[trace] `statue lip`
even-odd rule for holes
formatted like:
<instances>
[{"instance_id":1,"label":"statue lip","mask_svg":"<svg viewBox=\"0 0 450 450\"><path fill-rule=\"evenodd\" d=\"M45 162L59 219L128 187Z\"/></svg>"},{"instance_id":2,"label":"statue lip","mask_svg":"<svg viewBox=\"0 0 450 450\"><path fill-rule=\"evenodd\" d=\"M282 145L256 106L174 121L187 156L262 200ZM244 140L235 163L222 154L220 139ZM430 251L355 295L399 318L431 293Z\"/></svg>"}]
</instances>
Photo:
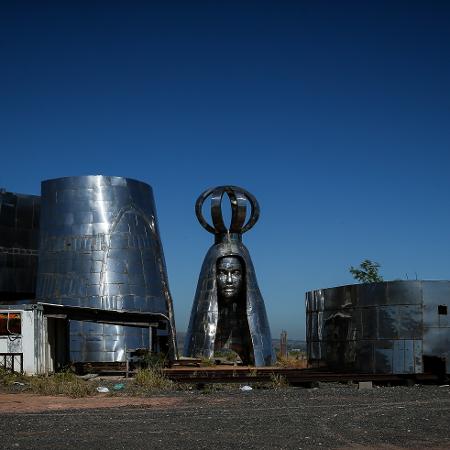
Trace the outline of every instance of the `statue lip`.
<instances>
[{"instance_id":1,"label":"statue lip","mask_svg":"<svg viewBox=\"0 0 450 450\"><path fill-rule=\"evenodd\" d=\"M222 290L222 294L228 297L229 295L229 297L233 296L234 297L237 293L239 291L235 288L225 288Z\"/></svg>"}]
</instances>

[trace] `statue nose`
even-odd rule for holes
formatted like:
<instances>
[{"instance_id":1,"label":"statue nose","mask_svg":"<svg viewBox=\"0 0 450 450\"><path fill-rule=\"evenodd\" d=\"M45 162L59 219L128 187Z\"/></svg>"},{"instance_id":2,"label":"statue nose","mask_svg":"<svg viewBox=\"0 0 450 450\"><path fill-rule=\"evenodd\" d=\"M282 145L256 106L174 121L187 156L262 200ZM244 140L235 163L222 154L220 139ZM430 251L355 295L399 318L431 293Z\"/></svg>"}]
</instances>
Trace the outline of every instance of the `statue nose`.
<instances>
[{"instance_id":1,"label":"statue nose","mask_svg":"<svg viewBox=\"0 0 450 450\"><path fill-rule=\"evenodd\" d=\"M226 281L229 283L233 282L232 281L232 279L231 272L228 272L227 275Z\"/></svg>"}]
</instances>

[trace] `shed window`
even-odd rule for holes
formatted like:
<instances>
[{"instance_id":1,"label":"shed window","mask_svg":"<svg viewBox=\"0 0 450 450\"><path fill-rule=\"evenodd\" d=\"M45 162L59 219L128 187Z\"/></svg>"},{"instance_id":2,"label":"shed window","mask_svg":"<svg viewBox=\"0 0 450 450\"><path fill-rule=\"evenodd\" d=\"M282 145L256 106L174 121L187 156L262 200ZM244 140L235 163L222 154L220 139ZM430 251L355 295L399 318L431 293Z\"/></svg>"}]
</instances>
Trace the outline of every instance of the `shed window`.
<instances>
[{"instance_id":1,"label":"shed window","mask_svg":"<svg viewBox=\"0 0 450 450\"><path fill-rule=\"evenodd\" d=\"M21 313L0 313L0 336L15 334L21 334Z\"/></svg>"},{"instance_id":2,"label":"shed window","mask_svg":"<svg viewBox=\"0 0 450 450\"><path fill-rule=\"evenodd\" d=\"M447 305L438 305L438 314L441 315L447 315Z\"/></svg>"}]
</instances>

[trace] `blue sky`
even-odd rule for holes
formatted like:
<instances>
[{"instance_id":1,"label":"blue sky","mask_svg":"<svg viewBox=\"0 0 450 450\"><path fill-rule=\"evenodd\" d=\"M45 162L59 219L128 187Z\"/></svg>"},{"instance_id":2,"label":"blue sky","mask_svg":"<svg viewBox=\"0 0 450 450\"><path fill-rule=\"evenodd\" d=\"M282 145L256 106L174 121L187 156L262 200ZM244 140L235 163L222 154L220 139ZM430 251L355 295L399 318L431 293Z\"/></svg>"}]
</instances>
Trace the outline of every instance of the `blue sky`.
<instances>
[{"instance_id":1,"label":"blue sky","mask_svg":"<svg viewBox=\"0 0 450 450\"><path fill-rule=\"evenodd\" d=\"M150 183L154 190L178 329L185 330L202 261L213 237L201 228L194 215L195 198L209 186L236 183L256 195L261 205L261 221L243 238L252 256L275 337L284 327L292 338L304 336L304 292L353 282L347 268L367 258L380 262L384 278L450 279L450 176L450 4L443 1L316 1L144 2L133 1L0 2L0 185L10 191L39 194L42 179L73 175L96 174L128 176Z\"/></svg>"}]
</instances>

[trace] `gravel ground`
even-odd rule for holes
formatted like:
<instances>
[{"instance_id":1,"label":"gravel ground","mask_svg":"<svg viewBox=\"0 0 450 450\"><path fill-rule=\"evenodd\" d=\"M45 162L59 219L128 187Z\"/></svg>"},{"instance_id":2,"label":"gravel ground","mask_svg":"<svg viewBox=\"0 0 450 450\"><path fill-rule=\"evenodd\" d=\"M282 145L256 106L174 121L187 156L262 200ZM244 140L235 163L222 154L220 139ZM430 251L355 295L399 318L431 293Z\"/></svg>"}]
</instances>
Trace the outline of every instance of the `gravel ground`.
<instances>
[{"instance_id":1,"label":"gravel ground","mask_svg":"<svg viewBox=\"0 0 450 450\"><path fill-rule=\"evenodd\" d=\"M381 387L370 390L359 390L353 386L325 384L316 389L286 388L275 390L254 390L242 393L237 386L221 392L198 391L164 394L168 398L178 398L176 404L155 407L148 406L39 412L35 413L9 413L0 415L2 434L0 448L30 448L34 449L79 448L97 449L101 448L204 449L302 449L306 448L369 449L427 448L450 449L450 386Z\"/></svg>"}]
</instances>

